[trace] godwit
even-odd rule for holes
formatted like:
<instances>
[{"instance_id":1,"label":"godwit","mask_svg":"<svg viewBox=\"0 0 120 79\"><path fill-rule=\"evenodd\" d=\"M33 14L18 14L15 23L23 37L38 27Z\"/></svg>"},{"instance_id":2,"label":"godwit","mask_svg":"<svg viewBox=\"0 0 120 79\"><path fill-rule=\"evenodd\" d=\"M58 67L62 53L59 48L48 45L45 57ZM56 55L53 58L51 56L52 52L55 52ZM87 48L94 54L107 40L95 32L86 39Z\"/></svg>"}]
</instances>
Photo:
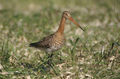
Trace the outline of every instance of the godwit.
<instances>
[{"instance_id":1,"label":"godwit","mask_svg":"<svg viewBox=\"0 0 120 79\"><path fill-rule=\"evenodd\" d=\"M41 40L37 42L33 43L30 44L30 47L40 48L38 49L43 50L47 52L53 52L59 49L63 46L65 41L64 34L64 28L66 20L68 19L73 22L73 23L79 27L84 31L80 25L73 19L68 11L64 11L62 15L61 21L58 29L56 32L46 37L45 37Z\"/></svg>"}]
</instances>

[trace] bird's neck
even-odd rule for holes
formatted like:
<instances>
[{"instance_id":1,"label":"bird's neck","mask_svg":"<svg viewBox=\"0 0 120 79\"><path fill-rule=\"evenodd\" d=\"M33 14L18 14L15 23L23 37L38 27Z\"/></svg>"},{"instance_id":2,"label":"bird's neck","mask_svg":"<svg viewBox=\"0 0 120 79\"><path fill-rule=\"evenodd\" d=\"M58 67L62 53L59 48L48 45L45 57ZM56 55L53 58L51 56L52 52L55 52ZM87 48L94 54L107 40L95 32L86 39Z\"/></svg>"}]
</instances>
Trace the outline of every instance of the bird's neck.
<instances>
[{"instance_id":1,"label":"bird's neck","mask_svg":"<svg viewBox=\"0 0 120 79\"><path fill-rule=\"evenodd\" d=\"M64 28L66 20L67 19L63 16L62 16L59 27L57 31L58 32L62 34L64 33Z\"/></svg>"}]
</instances>

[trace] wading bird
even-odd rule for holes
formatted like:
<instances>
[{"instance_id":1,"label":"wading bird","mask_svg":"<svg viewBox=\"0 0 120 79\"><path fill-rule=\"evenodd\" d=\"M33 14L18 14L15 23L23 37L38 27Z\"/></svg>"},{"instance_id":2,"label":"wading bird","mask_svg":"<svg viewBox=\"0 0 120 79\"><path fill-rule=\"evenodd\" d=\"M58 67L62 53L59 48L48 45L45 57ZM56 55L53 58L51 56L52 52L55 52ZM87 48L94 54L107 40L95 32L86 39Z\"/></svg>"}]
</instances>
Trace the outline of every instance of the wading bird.
<instances>
[{"instance_id":1,"label":"wading bird","mask_svg":"<svg viewBox=\"0 0 120 79\"><path fill-rule=\"evenodd\" d=\"M64 31L65 23L67 19L71 21L76 25L82 29L84 31L80 25L73 19L68 11L64 11L62 15L61 21L58 29L56 32L48 36L43 38L43 39L37 42L33 43L30 44L30 47L34 47L40 49L40 50L44 50L46 52L53 52L61 48L64 44L65 40L64 35Z\"/></svg>"}]
</instances>

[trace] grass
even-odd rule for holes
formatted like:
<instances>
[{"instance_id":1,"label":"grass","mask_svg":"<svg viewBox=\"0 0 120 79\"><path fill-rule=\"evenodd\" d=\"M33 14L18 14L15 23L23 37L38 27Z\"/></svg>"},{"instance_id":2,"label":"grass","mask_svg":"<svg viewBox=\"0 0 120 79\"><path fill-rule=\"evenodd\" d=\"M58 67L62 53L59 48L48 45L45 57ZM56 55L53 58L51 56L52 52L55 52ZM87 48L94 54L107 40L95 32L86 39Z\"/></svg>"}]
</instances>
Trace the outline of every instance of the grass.
<instances>
[{"instance_id":1,"label":"grass","mask_svg":"<svg viewBox=\"0 0 120 79\"><path fill-rule=\"evenodd\" d=\"M0 0L0 57L0 79L37 79L120 79L120 22L120 13L119 8L120 10L119 0L104 0L100 1L96 0L69 0L71 1L65 0L59 0L61 1L53 0L33 0L35 1L29 0L26 1L22 0ZM61 50L54 52L54 55L51 64L48 63L49 60L47 55L42 51L29 47L29 43L40 40L41 39L49 34L53 33L58 28L62 13L65 10L69 10L74 19L82 25L86 30L84 33L73 24L71 22L67 21L65 29L66 44Z\"/></svg>"}]
</instances>

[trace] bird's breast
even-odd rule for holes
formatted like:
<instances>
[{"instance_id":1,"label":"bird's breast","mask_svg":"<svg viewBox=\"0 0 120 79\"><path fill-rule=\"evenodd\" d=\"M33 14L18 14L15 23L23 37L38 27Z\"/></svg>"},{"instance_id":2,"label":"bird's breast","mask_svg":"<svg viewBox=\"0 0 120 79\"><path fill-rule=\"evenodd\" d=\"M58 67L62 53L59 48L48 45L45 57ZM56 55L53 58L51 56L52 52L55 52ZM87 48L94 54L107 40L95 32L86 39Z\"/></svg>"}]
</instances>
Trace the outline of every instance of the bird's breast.
<instances>
[{"instance_id":1,"label":"bird's breast","mask_svg":"<svg viewBox=\"0 0 120 79\"><path fill-rule=\"evenodd\" d=\"M53 37L53 38L50 43L50 48L47 48L47 52L52 52L57 50L61 48L64 44L64 37Z\"/></svg>"}]
</instances>

